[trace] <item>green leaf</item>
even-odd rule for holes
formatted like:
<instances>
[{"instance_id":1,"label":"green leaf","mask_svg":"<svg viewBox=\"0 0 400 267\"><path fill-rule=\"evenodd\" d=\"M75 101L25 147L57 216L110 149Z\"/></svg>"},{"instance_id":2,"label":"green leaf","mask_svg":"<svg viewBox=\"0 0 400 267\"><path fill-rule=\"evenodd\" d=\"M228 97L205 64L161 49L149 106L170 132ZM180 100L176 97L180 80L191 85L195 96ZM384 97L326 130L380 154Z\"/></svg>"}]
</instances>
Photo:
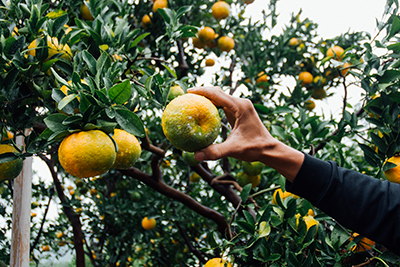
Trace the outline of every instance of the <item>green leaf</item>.
<instances>
[{"instance_id":1,"label":"green leaf","mask_svg":"<svg viewBox=\"0 0 400 267\"><path fill-rule=\"evenodd\" d=\"M161 10L160 7L157 11L162 17L164 19L165 23L169 24L174 20L174 16L170 9L166 8L162 8Z\"/></svg>"},{"instance_id":2,"label":"green leaf","mask_svg":"<svg viewBox=\"0 0 400 267\"><path fill-rule=\"evenodd\" d=\"M396 34L400 31L400 20L398 16L393 16L393 20L391 25L389 35L387 36L387 40L389 40Z\"/></svg>"},{"instance_id":3,"label":"green leaf","mask_svg":"<svg viewBox=\"0 0 400 267\"><path fill-rule=\"evenodd\" d=\"M60 76L58 74L53 68L50 68L57 81L64 85L68 87L70 87L70 86L67 81Z\"/></svg>"},{"instance_id":4,"label":"green leaf","mask_svg":"<svg viewBox=\"0 0 400 267\"><path fill-rule=\"evenodd\" d=\"M239 228L243 231L249 234L254 234L255 229L254 225L251 224L245 221L236 221L235 223L237 224L238 228Z\"/></svg>"},{"instance_id":5,"label":"green leaf","mask_svg":"<svg viewBox=\"0 0 400 267\"><path fill-rule=\"evenodd\" d=\"M269 224L265 221L261 221L259 225L259 236L260 238L265 237L269 235L271 231L271 228Z\"/></svg>"},{"instance_id":6,"label":"green leaf","mask_svg":"<svg viewBox=\"0 0 400 267\"><path fill-rule=\"evenodd\" d=\"M252 187L251 187L252 185L250 184L248 184L244 186L242 191L241 194L241 199L243 204L245 204L246 203Z\"/></svg>"},{"instance_id":7,"label":"green leaf","mask_svg":"<svg viewBox=\"0 0 400 267\"><path fill-rule=\"evenodd\" d=\"M280 259L281 257L281 255L276 253L274 253L269 255L268 256L268 257L266 261L276 261Z\"/></svg>"},{"instance_id":8,"label":"green leaf","mask_svg":"<svg viewBox=\"0 0 400 267\"><path fill-rule=\"evenodd\" d=\"M71 102L76 98L77 98L78 95L76 94L69 94L66 96L59 102L58 107L61 110L67 105Z\"/></svg>"},{"instance_id":9,"label":"green leaf","mask_svg":"<svg viewBox=\"0 0 400 267\"><path fill-rule=\"evenodd\" d=\"M391 162L386 162L384 165L382 170L385 172L390 169L397 167L397 165Z\"/></svg>"},{"instance_id":10,"label":"green leaf","mask_svg":"<svg viewBox=\"0 0 400 267\"><path fill-rule=\"evenodd\" d=\"M0 154L0 164L3 163L9 162L13 160L18 159L18 155L17 157L14 153L10 152L6 152L8 153L4 153Z\"/></svg>"},{"instance_id":11,"label":"green leaf","mask_svg":"<svg viewBox=\"0 0 400 267\"><path fill-rule=\"evenodd\" d=\"M178 78L176 72L166 64L163 63L162 65L166 68L171 75L174 75L172 76L176 79Z\"/></svg>"},{"instance_id":12,"label":"green leaf","mask_svg":"<svg viewBox=\"0 0 400 267\"><path fill-rule=\"evenodd\" d=\"M136 45L140 43L140 41L141 41L151 33L145 33L139 36L133 41L132 42L130 46L130 48L132 48L136 46Z\"/></svg>"},{"instance_id":13,"label":"green leaf","mask_svg":"<svg viewBox=\"0 0 400 267\"><path fill-rule=\"evenodd\" d=\"M290 113L294 111L291 108L279 106L275 108L272 113L275 114L286 113Z\"/></svg>"},{"instance_id":14,"label":"green leaf","mask_svg":"<svg viewBox=\"0 0 400 267\"><path fill-rule=\"evenodd\" d=\"M188 5L189 6L184 6L179 8L177 12L176 18L177 20L181 18L185 13L189 12L192 8L192 6Z\"/></svg>"},{"instance_id":15,"label":"green leaf","mask_svg":"<svg viewBox=\"0 0 400 267\"><path fill-rule=\"evenodd\" d=\"M255 225L255 220L252 214L246 210L243 210L243 214L246 219L246 221L252 225Z\"/></svg>"},{"instance_id":16,"label":"green leaf","mask_svg":"<svg viewBox=\"0 0 400 267\"><path fill-rule=\"evenodd\" d=\"M145 131L144 126L142 122L138 116L134 113L128 110L124 109L118 109L120 108L114 110L116 111L115 116L117 122L121 127L121 128L134 135L140 137L145 137Z\"/></svg>"},{"instance_id":17,"label":"green leaf","mask_svg":"<svg viewBox=\"0 0 400 267\"><path fill-rule=\"evenodd\" d=\"M46 125L51 131L56 132L67 130L68 126L63 125L63 121L68 118L68 116L60 113L54 113L56 114L52 114L45 118L44 121Z\"/></svg>"},{"instance_id":18,"label":"green leaf","mask_svg":"<svg viewBox=\"0 0 400 267\"><path fill-rule=\"evenodd\" d=\"M53 35L51 36L57 36L60 31L64 26L64 25L68 23L69 18L67 14L66 14L64 15L63 15L54 20L54 22L52 26L52 31Z\"/></svg>"},{"instance_id":19,"label":"green leaf","mask_svg":"<svg viewBox=\"0 0 400 267\"><path fill-rule=\"evenodd\" d=\"M131 98L132 92L130 82L128 79L120 83L115 85L109 89L108 94L112 102L114 103L123 105L126 102Z\"/></svg>"},{"instance_id":20,"label":"green leaf","mask_svg":"<svg viewBox=\"0 0 400 267\"><path fill-rule=\"evenodd\" d=\"M94 57L88 52L83 50L82 57L88 66L91 73L94 75L96 74L96 61Z\"/></svg>"}]
</instances>

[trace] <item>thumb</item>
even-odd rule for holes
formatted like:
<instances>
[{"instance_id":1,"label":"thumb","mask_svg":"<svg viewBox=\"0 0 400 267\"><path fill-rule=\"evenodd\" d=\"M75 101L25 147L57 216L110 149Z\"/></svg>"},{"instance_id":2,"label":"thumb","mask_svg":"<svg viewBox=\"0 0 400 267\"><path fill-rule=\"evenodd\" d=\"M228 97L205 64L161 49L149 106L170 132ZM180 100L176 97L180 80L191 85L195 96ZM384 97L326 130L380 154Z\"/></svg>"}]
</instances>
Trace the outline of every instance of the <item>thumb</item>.
<instances>
[{"instance_id":1,"label":"thumb","mask_svg":"<svg viewBox=\"0 0 400 267\"><path fill-rule=\"evenodd\" d=\"M221 159L219 158L227 157L230 150L232 150L228 148L230 147L227 143L227 141L224 142L219 144L213 144L205 148L195 152L195 159L199 161Z\"/></svg>"}]
</instances>

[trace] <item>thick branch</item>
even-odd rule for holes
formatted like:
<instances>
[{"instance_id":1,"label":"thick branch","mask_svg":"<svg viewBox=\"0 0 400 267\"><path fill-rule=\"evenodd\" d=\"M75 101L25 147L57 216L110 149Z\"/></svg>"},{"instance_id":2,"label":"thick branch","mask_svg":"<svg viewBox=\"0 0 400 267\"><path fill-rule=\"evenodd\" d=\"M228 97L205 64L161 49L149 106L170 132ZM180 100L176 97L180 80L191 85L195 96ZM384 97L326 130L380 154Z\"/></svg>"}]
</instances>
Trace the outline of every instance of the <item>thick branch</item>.
<instances>
[{"instance_id":1,"label":"thick branch","mask_svg":"<svg viewBox=\"0 0 400 267\"><path fill-rule=\"evenodd\" d=\"M170 198L180 202L186 206L200 215L213 221L217 224L219 233L220 231L225 237L228 233L228 225L226 220L224 216L214 210L202 205L189 196L165 184L162 179L155 179L137 169L132 167L132 168L125 170L120 170L122 174L127 175L134 178L139 180L156 191ZM231 238L229 235L227 238Z\"/></svg>"},{"instance_id":2,"label":"thick branch","mask_svg":"<svg viewBox=\"0 0 400 267\"><path fill-rule=\"evenodd\" d=\"M68 218L71 223L73 229L74 243L76 254L76 267L85 267L85 255L83 245L83 238L82 227L79 216L72 208L68 203L63 191L63 189L57 174L54 169L54 161L50 159L43 155L37 155L46 163L51 173L56 189L58 195L63 207L64 212Z\"/></svg>"}]
</instances>

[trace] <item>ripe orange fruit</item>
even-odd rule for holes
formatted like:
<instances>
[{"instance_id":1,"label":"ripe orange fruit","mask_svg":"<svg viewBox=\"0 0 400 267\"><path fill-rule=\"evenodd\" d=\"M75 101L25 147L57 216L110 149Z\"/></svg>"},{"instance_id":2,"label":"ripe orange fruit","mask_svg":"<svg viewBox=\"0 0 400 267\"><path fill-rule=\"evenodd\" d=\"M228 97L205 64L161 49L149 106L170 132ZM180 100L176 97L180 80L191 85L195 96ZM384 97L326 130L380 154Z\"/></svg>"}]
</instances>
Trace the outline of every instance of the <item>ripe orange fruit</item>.
<instances>
[{"instance_id":1,"label":"ripe orange fruit","mask_svg":"<svg viewBox=\"0 0 400 267\"><path fill-rule=\"evenodd\" d=\"M214 66L215 62L213 59L209 58L207 60L206 58L205 65L209 67Z\"/></svg>"},{"instance_id":2,"label":"ripe orange fruit","mask_svg":"<svg viewBox=\"0 0 400 267\"><path fill-rule=\"evenodd\" d=\"M302 86L304 86L308 84L311 84L313 81L313 76L310 72L304 71L299 74L298 80L301 81L302 81Z\"/></svg>"},{"instance_id":3,"label":"ripe orange fruit","mask_svg":"<svg viewBox=\"0 0 400 267\"><path fill-rule=\"evenodd\" d=\"M325 85L326 81L326 77L325 79L322 75L318 75L320 76L316 76L313 80L313 83L318 86L322 86Z\"/></svg>"},{"instance_id":4,"label":"ripe orange fruit","mask_svg":"<svg viewBox=\"0 0 400 267\"><path fill-rule=\"evenodd\" d=\"M115 161L112 167L116 169L127 169L134 165L139 158L141 154L141 147L139 142L137 138L133 135L124 130L119 129L115 129L112 137L115 141L117 145L118 149Z\"/></svg>"},{"instance_id":5,"label":"ripe orange fruit","mask_svg":"<svg viewBox=\"0 0 400 267\"><path fill-rule=\"evenodd\" d=\"M153 218L148 219L148 217L144 217L142 220L142 227L147 230L151 230L155 229L156 224L156 220Z\"/></svg>"},{"instance_id":6,"label":"ripe orange fruit","mask_svg":"<svg viewBox=\"0 0 400 267\"><path fill-rule=\"evenodd\" d=\"M375 245L375 242L365 237L361 239L358 244L351 247L350 250L356 252L360 252L364 251L369 250ZM351 241L359 235L358 233L353 233L353 235L349 237L350 241Z\"/></svg>"},{"instance_id":7,"label":"ripe orange fruit","mask_svg":"<svg viewBox=\"0 0 400 267\"><path fill-rule=\"evenodd\" d=\"M50 246L49 245L46 245L42 246L42 251L50 251Z\"/></svg>"},{"instance_id":8,"label":"ripe orange fruit","mask_svg":"<svg viewBox=\"0 0 400 267\"><path fill-rule=\"evenodd\" d=\"M201 49L205 48L206 45L200 41L200 39L196 37L194 37L192 38L193 46L196 48Z\"/></svg>"},{"instance_id":9,"label":"ripe orange fruit","mask_svg":"<svg viewBox=\"0 0 400 267\"><path fill-rule=\"evenodd\" d=\"M145 28L149 27L152 23L151 18L150 16L146 14L146 15L143 16L141 24L143 28Z\"/></svg>"},{"instance_id":10,"label":"ripe orange fruit","mask_svg":"<svg viewBox=\"0 0 400 267\"><path fill-rule=\"evenodd\" d=\"M166 0L156 0L153 4L153 13L156 13L159 8L161 8L162 9L167 7L168 5L168 1Z\"/></svg>"},{"instance_id":11,"label":"ripe orange fruit","mask_svg":"<svg viewBox=\"0 0 400 267\"><path fill-rule=\"evenodd\" d=\"M243 171L247 174L251 176L253 176L261 174L262 171L265 166L262 162L257 161L253 162L249 162L243 161L242 164Z\"/></svg>"},{"instance_id":12,"label":"ripe orange fruit","mask_svg":"<svg viewBox=\"0 0 400 267\"><path fill-rule=\"evenodd\" d=\"M326 89L320 88L318 89L314 89L311 95L311 97L317 100L323 99L328 96L327 95L327 94L325 90Z\"/></svg>"},{"instance_id":13,"label":"ripe orange fruit","mask_svg":"<svg viewBox=\"0 0 400 267\"><path fill-rule=\"evenodd\" d=\"M212 10L212 14L215 19L219 20L224 19L228 17L230 13L230 5L224 1L219 1L215 3L214 3L211 10Z\"/></svg>"},{"instance_id":14,"label":"ripe orange fruit","mask_svg":"<svg viewBox=\"0 0 400 267\"><path fill-rule=\"evenodd\" d=\"M223 36L218 39L218 48L222 51L228 52L232 50L234 48L235 44L233 38L227 36Z\"/></svg>"},{"instance_id":15,"label":"ripe orange fruit","mask_svg":"<svg viewBox=\"0 0 400 267\"><path fill-rule=\"evenodd\" d=\"M341 72L342 76L346 76L347 75L349 70L351 69L349 68L353 65L347 62L345 62L341 68Z\"/></svg>"},{"instance_id":16,"label":"ripe orange fruit","mask_svg":"<svg viewBox=\"0 0 400 267\"><path fill-rule=\"evenodd\" d=\"M239 173L238 174L236 178L240 186L243 187L246 185L251 183L253 188L257 187L259 185L261 177L259 176L261 175L248 175L243 171Z\"/></svg>"},{"instance_id":17,"label":"ripe orange fruit","mask_svg":"<svg viewBox=\"0 0 400 267\"><path fill-rule=\"evenodd\" d=\"M310 100L306 100L308 101L305 101L305 107L308 111L312 111L315 107L316 106L314 101Z\"/></svg>"},{"instance_id":18,"label":"ripe orange fruit","mask_svg":"<svg viewBox=\"0 0 400 267\"><path fill-rule=\"evenodd\" d=\"M299 40L296 38L294 37L290 39L289 42L289 46L295 46L299 45Z\"/></svg>"},{"instance_id":19,"label":"ripe orange fruit","mask_svg":"<svg viewBox=\"0 0 400 267\"><path fill-rule=\"evenodd\" d=\"M116 153L114 143L108 135L99 130L91 130L89 131L83 131L74 133L68 136L61 142L58 153L60 163L66 172L79 178L94 177L92 176L100 175L108 171L114 164L116 157Z\"/></svg>"},{"instance_id":20,"label":"ripe orange fruit","mask_svg":"<svg viewBox=\"0 0 400 267\"><path fill-rule=\"evenodd\" d=\"M22 170L23 164L23 159L19 158L8 162L2 163L0 163L0 181L10 180L15 178L19 175ZM8 144L0 144L0 154L9 153L9 152L14 153L18 152L17 151L12 145Z\"/></svg>"},{"instance_id":21,"label":"ripe orange fruit","mask_svg":"<svg viewBox=\"0 0 400 267\"><path fill-rule=\"evenodd\" d=\"M276 198L278 193L279 195L281 200L283 201L287 198L290 197L295 198L299 198L298 196L291 193L287 191L283 192L281 188L274 190L273 197L271 203L275 205L277 205L277 201Z\"/></svg>"},{"instance_id":22,"label":"ripe orange fruit","mask_svg":"<svg viewBox=\"0 0 400 267\"><path fill-rule=\"evenodd\" d=\"M388 170L384 172L385 177L391 182L398 183L400 184L400 156L396 155L387 160L387 162L389 162L397 165L397 166Z\"/></svg>"},{"instance_id":23,"label":"ripe orange fruit","mask_svg":"<svg viewBox=\"0 0 400 267\"><path fill-rule=\"evenodd\" d=\"M93 21L94 19L89 10L86 4L89 1L84 1L81 6L80 8L81 16L84 20L88 20Z\"/></svg>"},{"instance_id":24,"label":"ripe orange fruit","mask_svg":"<svg viewBox=\"0 0 400 267\"><path fill-rule=\"evenodd\" d=\"M206 147L214 142L218 135L221 127L221 120L217 109L211 101L202 96L194 94L184 94L174 99L168 104L163 113L161 121L163 131L167 139L176 147L182 150L192 152Z\"/></svg>"},{"instance_id":25,"label":"ripe orange fruit","mask_svg":"<svg viewBox=\"0 0 400 267\"><path fill-rule=\"evenodd\" d=\"M334 47L328 49L327 52L326 56L328 57L332 57L332 58L340 61L341 60L343 56L344 50L342 47L338 46L334 46Z\"/></svg>"},{"instance_id":26,"label":"ripe orange fruit","mask_svg":"<svg viewBox=\"0 0 400 267\"><path fill-rule=\"evenodd\" d=\"M211 42L211 41L215 39L215 31L210 27L206 26L199 31L198 36L199 40L204 44L206 45Z\"/></svg>"},{"instance_id":27,"label":"ripe orange fruit","mask_svg":"<svg viewBox=\"0 0 400 267\"><path fill-rule=\"evenodd\" d=\"M204 267L232 267L232 264L228 262L228 261L221 258L215 258L208 260Z\"/></svg>"},{"instance_id":28,"label":"ripe orange fruit","mask_svg":"<svg viewBox=\"0 0 400 267\"><path fill-rule=\"evenodd\" d=\"M168 95L168 100L170 100L170 101L179 96L185 94L185 92L179 85L175 85L171 87Z\"/></svg>"},{"instance_id":29,"label":"ripe orange fruit","mask_svg":"<svg viewBox=\"0 0 400 267\"><path fill-rule=\"evenodd\" d=\"M52 57L57 54L61 54L60 58L62 58L70 62L72 61L72 53L70 48L67 43L66 45L59 44L58 39L54 37L47 36L48 56L45 60L46 61L50 59ZM27 50L27 54L32 55L34 58L36 55L36 50L38 43L39 45L39 41L40 40L36 39L30 43L28 47L28 49L32 49L28 51Z\"/></svg>"}]
</instances>

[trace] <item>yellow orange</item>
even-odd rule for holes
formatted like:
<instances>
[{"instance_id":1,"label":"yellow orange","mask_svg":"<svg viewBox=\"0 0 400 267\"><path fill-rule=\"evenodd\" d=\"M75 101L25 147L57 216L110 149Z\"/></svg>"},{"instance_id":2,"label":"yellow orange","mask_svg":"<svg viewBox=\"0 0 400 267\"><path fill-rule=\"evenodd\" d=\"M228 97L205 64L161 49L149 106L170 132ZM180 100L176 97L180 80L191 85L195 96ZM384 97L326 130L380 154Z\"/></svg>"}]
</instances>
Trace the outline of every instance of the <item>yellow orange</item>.
<instances>
[{"instance_id":1,"label":"yellow orange","mask_svg":"<svg viewBox=\"0 0 400 267\"><path fill-rule=\"evenodd\" d=\"M398 183L400 184L400 156L396 155L387 160L387 162L389 162L397 165L397 166L388 170L384 172L385 177L391 182Z\"/></svg>"},{"instance_id":2,"label":"yellow orange","mask_svg":"<svg viewBox=\"0 0 400 267\"><path fill-rule=\"evenodd\" d=\"M298 196L287 191L283 192L281 188L274 190L274 192L273 197L271 203L275 205L277 205L277 200L276 200L278 193L279 195L281 200L283 201L287 198L290 197L295 198L299 198Z\"/></svg>"},{"instance_id":3,"label":"yellow orange","mask_svg":"<svg viewBox=\"0 0 400 267\"><path fill-rule=\"evenodd\" d=\"M81 15L81 17L85 20L93 21L94 19L87 6L88 2L89 1L84 1L81 5L80 9Z\"/></svg>"},{"instance_id":4,"label":"yellow orange","mask_svg":"<svg viewBox=\"0 0 400 267\"><path fill-rule=\"evenodd\" d=\"M3 163L0 163L0 181L10 180L16 178L20 173L22 169L23 165L23 160L20 158ZM0 154L9 153L14 153L14 155L17 151L12 145L8 144L0 144Z\"/></svg>"},{"instance_id":5,"label":"yellow orange","mask_svg":"<svg viewBox=\"0 0 400 267\"><path fill-rule=\"evenodd\" d=\"M149 27L152 23L151 18L150 16L146 14L146 15L143 16L141 24L143 28L145 28Z\"/></svg>"},{"instance_id":6,"label":"yellow orange","mask_svg":"<svg viewBox=\"0 0 400 267\"><path fill-rule=\"evenodd\" d=\"M221 258L214 258L209 260L208 260L204 266L205 267L232 267L232 264L228 262L228 261Z\"/></svg>"},{"instance_id":7,"label":"yellow orange","mask_svg":"<svg viewBox=\"0 0 400 267\"><path fill-rule=\"evenodd\" d=\"M240 186L243 187L246 185L251 183L253 188L257 187L259 185L261 177L259 176L261 175L249 175L243 171L239 173L238 174L236 178Z\"/></svg>"},{"instance_id":8,"label":"yellow orange","mask_svg":"<svg viewBox=\"0 0 400 267\"><path fill-rule=\"evenodd\" d=\"M211 42L211 41L215 39L215 30L210 27L206 26L199 31L198 36L199 40L204 44L206 45Z\"/></svg>"},{"instance_id":9,"label":"yellow orange","mask_svg":"<svg viewBox=\"0 0 400 267\"><path fill-rule=\"evenodd\" d=\"M162 9L167 7L168 5L168 1L166 0L156 0L153 4L153 13L156 13L159 8Z\"/></svg>"},{"instance_id":10,"label":"yellow orange","mask_svg":"<svg viewBox=\"0 0 400 267\"><path fill-rule=\"evenodd\" d=\"M289 45L291 46L295 46L299 45L299 40L296 38L294 37L289 40Z\"/></svg>"},{"instance_id":11,"label":"yellow orange","mask_svg":"<svg viewBox=\"0 0 400 267\"><path fill-rule=\"evenodd\" d=\"M185 151L193 152L212 144L219 134L221 126L221 120L217 109L211 101L202 96L194 94L184 94L174 99L168 104L163 113L161 121L163 131L167 139L176 147Z\"/></svg>"},{"instance_id":12,"label":"yellow orange","mask_svg":"<svg viewBox=\"0 0 400 267\"><path fill-rule=\"evenodd\" d=\"M219 1L215 3L214 3L211 10L212 10L212 14L215 19L219 20L224 19L228 17L230 13L230 5L224 1Z\"/></svg>"},{"instance_id":13,"label":"yellow orange","mask_svg":"<svg viewBox=\"0 0 400 267\"><path fill-rule=\"evenodd\" d=\"M142 227L146 230L151 230L155 229L156 225L156 220L153 218L144 217L142 220Z\"/></svg>"},{"instance_id":14,"label":"yellow orange","mask_svg":"<svg viewBox=\"0 0 400 267\"><path fill-rule=\"evenodd\" d=\"M235 44L234 39L228 36L223 36L218 39L218 48L222 51L228 52L232 50L234 48Z\"/></svg>"},{"instance_id":15,"label":"yellow orange","mask_svg":"<svg viewBox=\"0 0 400 267\"><path fill-rule=\"evenodd\" d=\"M311 84L313 81L313 76L310 72L306 71L299 73L298 81L302 81L302 86L304 86L308 84Z\"/></svg>"},{"instance_id":16,"label":"yellow orange","mask_svg":"<svg viewBox=\"0 0 400 267\"><path fill-rule=\"evenodd\" d=\"M337 60L341 60L343 56L344 50L342 47L338 46L334 46L334 47L328 49L327 52L326 56L328 57L332 57L332 58Z\"/></svg>"},{"instance_id":17,"label":"yellow orange","mask_svg":"<svg viewBox=\"0 0 400 267\"><path fill-rule=\"evenodd\" d=\"M66 172L79 178L91 177L105 173L113 166L116 158L116 153L114 143L108 135L99 130L91 130L89 131L83 131L74 133L68 136L61 142L58 153L60 163Z\"/></svg>"},{"instance_id":18,"label":"yellow orange","mask_svg":"<svg viewBox=\"0 0 400 267\"><path fill-rule=\"evenodd\" d=\"M351 69L349 68L353 65L347 62L345 62L341 68L341 72L342 76L346 76L347 75L349 70Z\"/></svg>"},{"instance_id":19,"label":"yellow orange","mask_svg":"<svg viewBox=\"0 0 400 267\"><path fill-rule=\"evenodd\" d=\"M308 100L305 102L305 106L307 110L312 111L315 107L316 106L314 101L310 100Z\"/></svg>"},{"instance_id":20,"label":"yellow orange","mask_svg":"<svg viewBox=\"0 0 400 267\"><path fill-rule=\"evenodd\" d=\"M193 46L196 48L202 49L205 48L206 45L200 41L200 39L196 37L194 37L192 38Z\"/></svg>"},{"instance_id":21,"label":"yellow orange","mask_svg":"<svg viewBox=\"0 0 400 267\"><path fill-rule=\"evenodd\" d=\"M127 169L134 165L139 158L141 154L141 148L140 144L138 140L134 135L129 133L124 130L119 129L115 129L112 137L115 141L117 145L118 149L115 161L112 168L121 169Z\"/></svg>"},{"instance_id":22,"label":"yellow orange","mask_svg":"<svg viewBox=\"0 0 400 267\"><path fill-rule=\"evenodd\" d=\"M208 67L214 66L215 62L213 59L209 58L207 60L206 58L205 65Z\"/></svg>"}]
</instances>

